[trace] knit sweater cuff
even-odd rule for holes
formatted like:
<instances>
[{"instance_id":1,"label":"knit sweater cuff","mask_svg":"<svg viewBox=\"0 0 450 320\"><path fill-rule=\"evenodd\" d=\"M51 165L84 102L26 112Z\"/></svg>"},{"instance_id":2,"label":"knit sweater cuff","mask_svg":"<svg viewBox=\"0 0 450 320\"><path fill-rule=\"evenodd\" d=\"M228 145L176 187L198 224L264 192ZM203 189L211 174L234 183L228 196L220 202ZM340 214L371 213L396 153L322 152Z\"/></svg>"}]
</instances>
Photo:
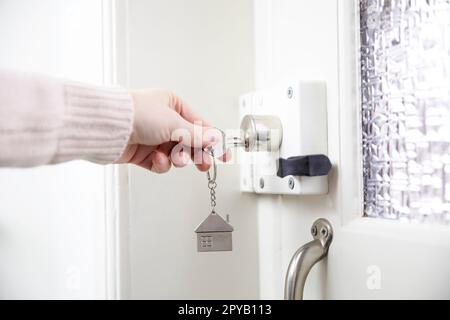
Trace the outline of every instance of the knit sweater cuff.
<instances>
[{"instance_id":1,"label":"knit sweater cuff","mask_svg":"<svg viewBox=\"0 0 450 320\"><path fill-rule=\"evenodd\" d=\"M67 83L64 87L65 111L61 129L59 134L57 151L52 162L57 163L77 159L82 159L102 164L113 163L121 156L127 145L132 130L134 111L132 98L129 93L121 89L109 89L89 87Z\"/></svg>"}]
</instances>

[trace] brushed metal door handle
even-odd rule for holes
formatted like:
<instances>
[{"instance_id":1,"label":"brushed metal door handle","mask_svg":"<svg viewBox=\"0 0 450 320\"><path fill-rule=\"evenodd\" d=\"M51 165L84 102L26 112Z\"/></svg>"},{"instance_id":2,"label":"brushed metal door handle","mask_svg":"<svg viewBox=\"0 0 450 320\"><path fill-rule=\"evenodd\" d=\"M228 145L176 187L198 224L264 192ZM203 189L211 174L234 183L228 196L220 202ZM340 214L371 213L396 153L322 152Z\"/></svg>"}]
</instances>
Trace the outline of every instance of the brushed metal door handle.
<instances>
[{"instance_id":1,"label":"brushed metal door handle","mask_svg":"<svg viewBox=\"0 0 450 320\"><path fill-rule=\"evenodd\" d=\"M333 230L329 221L321 218L315 221L311 229L311 233L314 239L314 240L304 245L297 250L291 260L287 272L285 282L285 300L302 300L305 283L308 275L313 266L319 261L326 257L333 237Z\"/></svg>"}]
</instances>

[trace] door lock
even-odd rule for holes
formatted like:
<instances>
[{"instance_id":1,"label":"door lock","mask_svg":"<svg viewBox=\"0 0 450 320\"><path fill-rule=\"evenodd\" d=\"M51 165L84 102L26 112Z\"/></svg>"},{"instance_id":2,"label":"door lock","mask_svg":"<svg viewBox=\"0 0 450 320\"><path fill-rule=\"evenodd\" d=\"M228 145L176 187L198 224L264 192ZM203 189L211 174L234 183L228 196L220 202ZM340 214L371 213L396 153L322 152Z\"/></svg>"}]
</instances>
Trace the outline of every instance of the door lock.
<instances>
[{"instance_id":1,"label":"door lock","mask_svg":"<svg viewBox=\"0 0 450 320\"><path fill-rule=\"evenodd\" d=\"M241 122L241 139L243 148L246 152L259 151L275 152L279 150L282 142L283 132L281 120L277 116L263 115L245 115Z\"/></svg>"},{"instance_id":2,"label":"door lock","mask_svg":"<svg viewBox=\"0 0 450 320\"><path fill-rule=\"evenodd\" d=\"M298 81L283 86L251 93L245 95L240 98L240 135L231 139L235 146L241 146L238 156L241 166L241 191L275 194L326 194L328 190L328 180L327 176L332 166L327 156L327 141L326 84L318 82Z\"/></svg>"}]
</instances>

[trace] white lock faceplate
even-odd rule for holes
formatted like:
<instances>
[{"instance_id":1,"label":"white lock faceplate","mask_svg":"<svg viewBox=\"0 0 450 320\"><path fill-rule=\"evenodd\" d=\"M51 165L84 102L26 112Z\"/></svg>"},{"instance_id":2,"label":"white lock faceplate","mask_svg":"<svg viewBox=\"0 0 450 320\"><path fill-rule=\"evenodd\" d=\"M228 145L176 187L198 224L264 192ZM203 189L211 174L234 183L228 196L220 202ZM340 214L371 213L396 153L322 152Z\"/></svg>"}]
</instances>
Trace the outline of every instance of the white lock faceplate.
<instances>
[{"instance_id":1,"label":"white lock faceplate","mask_svg":"<svg viewBox=\"0 0 450 320\"><path fill-rule=\"evenodd\" d=\"M246 152L240 148L238 157L240 162L240 191L273 194L289 194L293 195L308 194L328 194L328 176L310 177L287 176L283 178L277 177L277 159L317 154L327 155L327 119L326 102L327 92L325 83L298 81L275 88L249 93L241 96L239 100L240 120L246 115L272 115L280 118L283 128L283 138L280 150L276 152Z\"/></svg>"}]
</instances>

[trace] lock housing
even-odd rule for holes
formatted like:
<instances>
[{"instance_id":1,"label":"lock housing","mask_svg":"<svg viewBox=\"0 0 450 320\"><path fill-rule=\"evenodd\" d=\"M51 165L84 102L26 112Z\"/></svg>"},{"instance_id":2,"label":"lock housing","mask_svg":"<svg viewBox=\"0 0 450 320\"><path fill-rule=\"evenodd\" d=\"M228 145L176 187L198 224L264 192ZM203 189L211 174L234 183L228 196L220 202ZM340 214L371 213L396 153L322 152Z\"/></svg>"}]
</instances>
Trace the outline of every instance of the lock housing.
<instances>
[{"instance_id":1,"label":"lock housing","mask_svg":"<svg viewBox=\"0 0 450 320\"><path fill-rule=\"evenodd\" d=\"M242 137L244 148L238 150L238 160L240 164L240 189L244 192L249 192L275 194L305 195L324 194L328 193L328 178L327 174L331 168L331 163L328 158L327 133L327 91L325 82L309 81L294 81L269 89L252 92L239 97L239 109ZM320 175L308 175L308 172L320 172ZM316 168L320 165L321 170L308 170L312 168ZM310 161L321 161L314 164Z\"/></svg>"}]
</instances>

